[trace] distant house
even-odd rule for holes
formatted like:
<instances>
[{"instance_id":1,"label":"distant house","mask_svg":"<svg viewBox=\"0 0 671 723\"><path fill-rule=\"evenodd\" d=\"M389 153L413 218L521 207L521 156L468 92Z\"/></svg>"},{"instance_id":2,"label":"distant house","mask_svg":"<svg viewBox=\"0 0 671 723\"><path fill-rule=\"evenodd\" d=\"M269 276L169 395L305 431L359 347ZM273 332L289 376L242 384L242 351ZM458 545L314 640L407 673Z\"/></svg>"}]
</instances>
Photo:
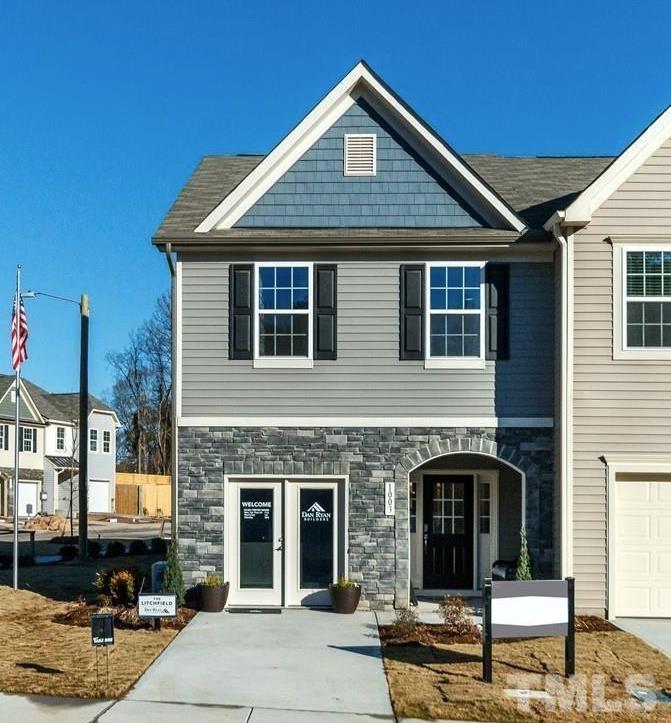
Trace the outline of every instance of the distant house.
<instances>
[{"instance_id":1,"label":"distant house","mask_svg":"<svg viewBox=\"0 0 671 723\"><path fill-rule=\"evenodd\" d=\"M79 450L78 429L79 393L50 393L25 379L21 381L20 431L19 516L31 516L39 513L64 514L69 512L72 498L72 511L76 516L78 508L78 468ZM111 512L114 508L114 485L116 465L116 430L120 424L115 412L99 399L89 395L89 438L87 442L89 454L89 512ZM14 439L15 391L15 376L0 375L0 516L13 514Z\"/></svg>"}]
</instances>

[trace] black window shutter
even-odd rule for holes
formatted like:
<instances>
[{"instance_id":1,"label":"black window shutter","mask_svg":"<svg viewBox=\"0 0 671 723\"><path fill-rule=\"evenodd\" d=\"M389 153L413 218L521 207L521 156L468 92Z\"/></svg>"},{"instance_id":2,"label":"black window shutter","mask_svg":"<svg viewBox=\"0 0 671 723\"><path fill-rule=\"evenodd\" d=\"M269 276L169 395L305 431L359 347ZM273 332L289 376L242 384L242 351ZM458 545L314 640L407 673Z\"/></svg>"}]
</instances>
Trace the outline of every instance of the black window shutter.
<instances>
[{"instance_id":1,"label":"black window shutter","mask_svg":"<svg viewBox=\"0 0 671 723\"><path fill-rule=\"evenodd\" d=\"M315 264L314 269L314 327L313 331L314 339L314 360L337 360L337 266L333 264Z\"/></svg>"},{"instance_id":2,"label":"black window shutter","mask_svg":"<svg viewBox=\"0 0 671 723\"><path fill-rule=\"evenodd\" d=\"M424 360L424 278L425 268L423 264L405 264L400 266L400 346L399 355L401 360Z\"/></svg>"},{"instance_id":3,"label":"black window shutter","mask_svg":"<svg viewBox=\"0 0 671 723\"><path fill-rule=\"evenodd\" d=\"M4 425L4 432L3 436L4 442L4 449L7 450L9 449L8 441L9 431L9 427L8 425Z\"/></svg>"},{"instance_id":4,"label":"black window shutter","mask_svg":"<svg viewBox=\"0 0 671 723\"><path fill-rule=\"evenodd\" d=\"M252 298L254 282L254 268L252 264L231 264L229 275L229 359L253 359L253 337L254 331Z\"/></svg>"},{"instance_id":5,"label":"black window shutter","mask_svg":"<svg viewBox=\"0 0 671 723\"><path fill-rule=\"evenodd\" d=\"M488 263L485 267L486 322L485 327L486 336L485 343L485 358L489 360L509 360L509 264L499 263Z\"/></svg>"},{"instance_id":6,"label":"black window shutter","mask_svg":"<svg viewBox=\"0 0 671 723\"><path fill-rule=\"evenodd\" d=\"M23 452L23 427L19 427L19 450Z\"/></svg>"},{"instance_id":7,"label":"black window shutter","mask_svg":"<svg viewBox=\"0 0 671 723\"><path fill-rule=\"evenodd\" d=\"M32 432L32 452L35 453L37 452L37 429L33 427Z\"/></svg>"}]
</instances>

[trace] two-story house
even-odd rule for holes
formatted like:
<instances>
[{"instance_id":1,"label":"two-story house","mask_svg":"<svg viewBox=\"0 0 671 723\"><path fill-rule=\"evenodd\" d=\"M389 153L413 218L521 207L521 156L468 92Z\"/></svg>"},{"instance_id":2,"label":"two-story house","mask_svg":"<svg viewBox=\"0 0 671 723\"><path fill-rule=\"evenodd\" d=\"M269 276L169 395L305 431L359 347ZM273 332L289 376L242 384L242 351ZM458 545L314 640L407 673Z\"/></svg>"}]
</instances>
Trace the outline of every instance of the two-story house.
<instances>
[{"instance_id":1,"label":"two-story house","mask_svg":"<svg viewBox=\"0 0 671 723\"><path fill-rule=\"evenodd\" d=\"M79 395L75 393L51 393L22 378L20 414L20 458L19 515L31 516L41 512L51 514L78 514L78 470L79 448L78 433ZM114 508L114 497L116 462L116 433L119 423L116 413L100 400L90 395L89 400L89 430L88 451L89 473L89 512L112 512ZM13 510L13 495L11 484L14 474L14 446L15 376L0 375L0 515L10 515Z\"/></svg>"},{"instance_id":2,"label":"two-story house","mask_svg":"<svg viewBox=\"0 0 671 723\"><path fill-rule=\"evenodd\" d=\"M215 568L229 580L231 605L308 605L325 603L327 585L342 573L361 583L365 604L375 607L407 605L411 593L476 592L496 559L516 560L521 527L526 528L536 577L576 574L579 608L606 612L606 470L597 457L620 447L629 419L616 412L646 371L631 360L625 375L619 361L601 386L592 384L605 367L588 368L591 337L607 346L610 281L590 277L611 267L585 239L584 267L578 267L577 239L561 216L619 163L602 157L510 157L458 154L364 63L359 63L267 156L206 156L153 236L153 243L165 253L172 273L174 320L175 490L174 523L187 580L193 584ZM587 393L624 384L616 405L595 397L600 416L621 431L610 448L601 436L588 451L587 476L579 480L581 436L594 433ZM596 296L596 307L581 317L577 289ZM657 194L635 212L639 220L665 203ZM652 378L642 397L661 402ZM583 382L578 382L578 337L582 338ZM585 420L568 423L581 403ZM631 205L624 202L613 216L625 218Z\"/></svg>"}]
</instances>

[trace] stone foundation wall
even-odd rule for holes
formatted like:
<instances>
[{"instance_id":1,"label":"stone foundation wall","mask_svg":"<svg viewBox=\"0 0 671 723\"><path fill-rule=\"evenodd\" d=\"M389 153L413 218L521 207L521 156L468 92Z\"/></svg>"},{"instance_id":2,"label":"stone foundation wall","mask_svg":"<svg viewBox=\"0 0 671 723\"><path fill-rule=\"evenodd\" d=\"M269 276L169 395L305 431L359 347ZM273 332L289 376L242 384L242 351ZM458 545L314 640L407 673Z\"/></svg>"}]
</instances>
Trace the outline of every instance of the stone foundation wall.
<instances>
[{"instance_id":1,"label":"stone foundation wall","mask_svg":"<svg viewBox=\"0 0 671 723\"><path fill-rule=\"evenodd\" d=\"M211 570L223 571L224 539L224 475L349 475L349 577L362 583L363 598L373 609L407 605L409 569L408 471L435 457L456 452L476 452L496 457L526 472L526 506L528 538L536 577L552 576L553 546L553 447L551 429L517 428L513 429L375 428L180 427L178 431L178 526L180 553L186 584L195 584ZM384 516L384 481L395 481L396 501L395 516Z\"/></svg>"}]
</instances>

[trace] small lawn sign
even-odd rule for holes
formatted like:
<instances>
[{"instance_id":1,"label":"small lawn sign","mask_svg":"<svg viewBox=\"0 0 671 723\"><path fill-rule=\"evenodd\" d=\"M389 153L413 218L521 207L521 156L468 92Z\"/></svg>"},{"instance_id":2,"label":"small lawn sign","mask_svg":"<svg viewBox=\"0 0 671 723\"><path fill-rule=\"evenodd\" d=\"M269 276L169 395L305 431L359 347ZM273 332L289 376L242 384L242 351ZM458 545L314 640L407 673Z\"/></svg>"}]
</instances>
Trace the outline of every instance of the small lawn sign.
<instances>
[{"instance_id":1,"label":"small lawn sign","mask_svg":"<svg viewBox=\"0 0 671 723\"><path fill-rule=\"evenodd\" d=\"M492 683L492 644L495 639L561 636L565 638L565 673L567 677L575 674L575 622L574 579L522 581L493 581L489 578L484 581L483 649L483 681Z\"/></svg>"},{"instance_id":2,"label":"small lawn sign","mask_svg":"<svg viewBox=\"0 0 671 723\"><path fill-rule=\"evenodd\" d=\"M154 619L155 629L160 629L160 622L161 618L176 617L177 612L176 595L172 594L141 594L138 595L138 613L139 617Z\"/></svg>"}]
</instances>

